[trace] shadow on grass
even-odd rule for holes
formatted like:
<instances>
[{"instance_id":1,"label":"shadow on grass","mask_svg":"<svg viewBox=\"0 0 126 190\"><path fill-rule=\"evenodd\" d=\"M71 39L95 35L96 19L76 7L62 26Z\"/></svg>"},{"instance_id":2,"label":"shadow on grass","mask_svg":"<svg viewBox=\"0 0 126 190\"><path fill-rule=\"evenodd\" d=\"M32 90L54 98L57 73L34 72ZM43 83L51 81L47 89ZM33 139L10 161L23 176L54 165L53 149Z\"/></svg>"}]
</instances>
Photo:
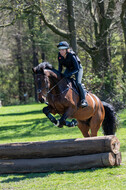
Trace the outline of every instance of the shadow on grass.
<instances>
[{"instance_id":1,"label":"shadow on grass","mask_svg":"<svg viewBox=\"0 0 126 190\"><path fill-rule=\"evenodd\" d=\"M126 152L126 141L125 143L126 138L124 138L122 143L121 141L120 144L120 152Z\"/></svg>"},{"instance_id":2,"label":"shadow on grass","mask_svg":"<svg viewBox=\"0 0 126 190\"><path fill-rule=\"evenodd\" d=\"M120 152L126 152L126 145L122 146L121 145Z\"/></svg>"},{"instance_id":3,"label":"shadow on grass","mask_svg":"<svg viewBox=\"0 0 126 190\"><path fill-rule=\"evenodd\" d=\"M126 118L122 123L123 126L121 127L126 128Z\"/></svg>"},{"instance_id":4,"label":"shadow on grass","mask_svg":"<svg viewBox=\"0 0 126 190\"><path fill-rule=\"evenodd\" d=\"M20 121L20 119L17 123L17 125L7 126L1 126L0 129L1 133L0 134L0 141L5 140L7 141L11 139L19 139L33 137L44 137L50 135L60 135L61 133L66 134L67 134L70 129L70 132L75 131L73 130L65 127L61 128L61 129L55 126L50 122L48 118L43 118L41 119L33 119Z\"/></svg>"},{"instance_id":5,"label":"shadow on grass","mask_svg":"<svg viewBox=\"0 0 126 190\"><path fill-rule=\"evenodd\" d=\"M29 115L34 114L32 115L37 114L41 114L42 112L42 108L41 110L31 111L27 112L15 113L9 113L5 114L7 113L3 114L0 114L0 117L7 116L19 116L26 115L31 114Z\"/></svg>"},{"instance_id":6,"label":"shadow on grass","mask_svg":"<svg viewBox=\"0 0 126 190\"><path fill-rule=\"evenodd\" d=\"M0 138L1 140L10 139L12 137L13 139L18 138L35 137L40 136L47 135L49 134L49 130L48 129L50 124L47 121L47 119L34 119L30 121L28 120L23 121L23 124L16 125L10 126L1 126L0 129L1 133ZM2 132L4 132L5 135L3 136ZM46 131L46 134L42 132ZM8 132L11 131L11 134ZM25 125L24 123L25 121ZM46 122L46 126L45 124Z\"/></svg>"},{"instance_id":7,"label":"shadow on grass","mask_svg":"<svg viewBox=\"0 0 126 190\"><path fill-rule=\"evenodd\" d=\"M103 170L103 168L92 168L90 169L79 170L73 171L58 171L43 173L37 173L21 174L6 174L0 175L0 177L5 177L5 178L9 177L10 178L6 179L0 181L2 183L19 182L23 180L35 178L41 178L48 177L53 174L55 174L60 175L65 173L66 174L76 174L81 172L86 173L84 172L89 172L91 173L97 170ZM113 167L109 167L110 169Z\"/></svg>"},{"instance_id":8,"label":"shadow on grass","mask_svg":"<svg viewBox=\"0 0 126 190\"><path fill-rule=\"evenodd\" d=\"M123 131L123 133L121 137L118 139L121 141L123 142L120 142L120 151L122 152L126 152L126 135L125 137L126 130L124 133ZM122 128L123 130L124 131L126 128L126 119L122 121L121 120L118 130L118 134L121 134L120 131ZM119 136L120 136L121 135L119 135Z\"/></svg>"},{"instance_id":9,"label":"shadow on grass","mask_svg":"<svg viewBox=\"0 0 126 190\"><path fill-rule=\"evenodd\" d=\"M4 131L13 130L17 130L21 129L22 130L24 126L24 129L26 129L26 127L31 127L31 129L35 129L37 126L43 124L41 125L45 126L45 124L49 123L49 120L47 118L43 118L41 119L29 119L21 121L19 120L20 121L16 121L16 124L16 125L12 125L11 127L11 122L9 122L10 124L10 126L0 126L0 130L1 132ZM17 125L19 123L21 124Z\"/></svg>"}]
</instances>

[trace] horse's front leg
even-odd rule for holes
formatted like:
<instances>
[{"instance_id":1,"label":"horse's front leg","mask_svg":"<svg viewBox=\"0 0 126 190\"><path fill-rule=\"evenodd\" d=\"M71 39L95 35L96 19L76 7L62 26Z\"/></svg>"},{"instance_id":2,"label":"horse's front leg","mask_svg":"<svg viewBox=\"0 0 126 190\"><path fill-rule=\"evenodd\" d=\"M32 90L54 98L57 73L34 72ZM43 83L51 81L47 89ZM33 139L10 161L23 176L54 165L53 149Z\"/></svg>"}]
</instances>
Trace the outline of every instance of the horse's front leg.
<instances>
[{"instance_id":1,"label":"horse's front leg","mask_svg":"<svg viewBox=\"0 0 126 190\"><path fill-rule=\"evenodd\" d=\"M43 112L54 125L57 125L58 124L56 119L51 115L50 110L48 105L47 107L45 107L43 108Z\"/></svg>"},{"instance_id":2,"label":"horse's front leg","mask_svg":"<svg viewBox=\"0 0 126 190\"><path fill-rule=\"evenodd\" d=\"M61 128L63 127L63 125L70 127L74 127L73 126L77 125L77 124L76 120L72 120L71 122L65 120L68 118L68 117L72 115L72 111L69 107L66 111L58 121L59 123L58 127Z\"/></svg>"},{"instance_id":3,"label":"horse's front leg","mask_svg":"<svg viewBox=\"0 0 126 190\"><path fill-rule=\"evenodd\" d=\"M65 125L69 127L73 127L77 126L77 122L74 118L71 122L67 121L66 121Z\"/></svg>"},{"instance_id":4,"label":"horse's front leg","mask_svg":"<svg viewBox=\"0 0 126 190\"><path fill-rule=\"evenodd\" d=\"M55 116L54 118L50 112L50 109L48 105L47 107L45 107L43 108L43 112L47 117L54 125L59 127L60 128L64 127L62 126L64 125L69 127L73 127L77 125L77 121L73 119L71 122L65 120L70 116L71 111L68 109L58 121L55 119Z\"/></svg>"}]
</instances>

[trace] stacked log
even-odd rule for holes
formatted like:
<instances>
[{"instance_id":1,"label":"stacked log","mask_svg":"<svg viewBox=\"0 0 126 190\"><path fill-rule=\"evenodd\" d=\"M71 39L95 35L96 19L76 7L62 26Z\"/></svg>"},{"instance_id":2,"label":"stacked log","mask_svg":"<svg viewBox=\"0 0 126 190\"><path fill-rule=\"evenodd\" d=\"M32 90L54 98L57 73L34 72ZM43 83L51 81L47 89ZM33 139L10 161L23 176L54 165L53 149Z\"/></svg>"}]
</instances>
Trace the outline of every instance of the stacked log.
<instances>
[{"instance_id":1,"label":"stacked log","mask_svg":"<svg viewBox=\"0 0 126 190\"><path fill-rule=\"evenodd\" d=\"M120 147L120 143L116 136L105 136L103 137L95 137L79 139L71 139L51 141L34 142L20 143L0 144L0 174L13 173L25 173L42 172L63 171L73 170L86 169L100 167L107 167L116 166L120 165L121 161L121 154L119 151Z\"/></svg>"}]
</instances>

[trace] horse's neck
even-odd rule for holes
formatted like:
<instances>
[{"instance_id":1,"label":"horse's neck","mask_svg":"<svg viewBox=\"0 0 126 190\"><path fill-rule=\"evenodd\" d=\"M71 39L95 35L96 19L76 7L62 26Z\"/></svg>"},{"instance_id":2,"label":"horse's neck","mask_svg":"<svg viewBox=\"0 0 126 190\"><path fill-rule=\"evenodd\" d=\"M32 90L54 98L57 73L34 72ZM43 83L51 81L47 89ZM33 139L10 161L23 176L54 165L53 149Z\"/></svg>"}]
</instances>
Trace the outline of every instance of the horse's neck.
<instances>
[{"instance_id":1,"label":"horse's neck","mask_svg":"<svg viewBox=\"0 0 126 190\"><path fill-rule=\"evenodd\" d=\"M55 94L59 93L63 91L67 84L65 80L63 80L63 78L55 73L56 72L50 71L49 76L50 88L51 90L52 88L51 93Z\"/></svg>"}]
</instances>

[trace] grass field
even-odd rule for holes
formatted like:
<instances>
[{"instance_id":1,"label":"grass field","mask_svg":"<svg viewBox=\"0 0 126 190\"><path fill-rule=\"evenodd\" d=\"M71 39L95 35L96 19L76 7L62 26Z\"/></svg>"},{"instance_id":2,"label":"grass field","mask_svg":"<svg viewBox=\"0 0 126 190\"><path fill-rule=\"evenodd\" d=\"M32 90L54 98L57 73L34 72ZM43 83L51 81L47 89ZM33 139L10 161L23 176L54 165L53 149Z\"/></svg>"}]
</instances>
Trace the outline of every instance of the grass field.
<instances>
[{"instance_id":1,"label":"grass field","mask_svg":"<svg viewBox=\"0 0 126 190\"><path fill-rule=\"evenodd\" d=\"M119 128L116 135L120 141L121 145L122 158L122 162L121 166L117 167L107 168L99 168L95 169L74 171L64 172L40 173L4 175L0 175L0 190L44 190L42 189L51 190L85 190L89 189L94 190L122 190L126 189L126 109L118 113ZM33 104L31 105L25 105L4 107L0 108L0 143L23 142L32 141L55 140L73 138L82 138L82 134L77 127L71 128L64 127L60 129L52 125L48 120L42 113L42 109L44 105L40 104ZM103 136L102 131L100 130L97 136Z\"/></svg>"}]
</instances>

